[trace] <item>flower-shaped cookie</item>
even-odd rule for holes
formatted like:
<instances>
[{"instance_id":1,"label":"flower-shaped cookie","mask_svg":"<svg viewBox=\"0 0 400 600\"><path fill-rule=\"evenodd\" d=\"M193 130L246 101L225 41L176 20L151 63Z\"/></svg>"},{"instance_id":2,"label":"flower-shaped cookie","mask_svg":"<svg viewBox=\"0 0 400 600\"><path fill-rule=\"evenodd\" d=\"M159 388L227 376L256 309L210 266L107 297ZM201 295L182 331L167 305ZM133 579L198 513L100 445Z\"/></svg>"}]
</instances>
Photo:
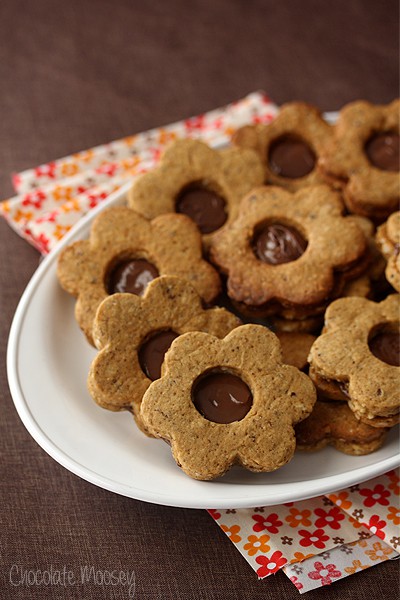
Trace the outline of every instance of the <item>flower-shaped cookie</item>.
<instances>
[{"instance_id":1,"label":"flower-shaped cookie","mask_svg":"<svg viewBox=\"0 0 400 600\"><path fill-rule=\"evenodd\" d=\"M139 427L145 431L139 415L140 404L144 393L152 381L160 377L163 358L173 340L180 335L189 331L203 331L222 338L240 323L239 319L223 308L203 309L201 299L193 287L186 281L177 277L165 276L156 279L149 284L143 297L131 294L116 294L105 299L99 306L93 328L93 335L97 349L101 349L91 365L88 380L88 388L93 398L100 406L114 411L126 409L131 410Z\"/></svg>"},{"instance_id":2,"label":"flower-shaped cookie","mask_svg":"<svg viewBox=\"0 0 400 600\"><path fill-rule=\"evenodd\" d=\"M214 239L210 254L212 261L228 276L227 287L229 297L249 307L256 308L260 314L282 314L285 318L294 319L312 316L324 308L328 299L338 292L347 280L355 276L360 269L365 267L367 245L365 236L357 224L342 215L342 204L338 195L325 185L304 188L293 194L284 189L272 186L256 189L243 200L238 218Z\"/></svg>"},{"instance_id":3,"label":"flower-shaped cookie","mask_svg":"<svg viewBox=\"0 0 400 600\"><path fill-rule=\"evenodd\" d=\"M317 401L310 416L296 426L295 430L296 434L297 449L311 451L315 451L331 445L341 452L351 455L365 455L375 451L382 446L387 429L374 427L358 420L350 409L347 403Z\"/></svg>"},{"instance_id":4,"label":"flower-shaped cookie","mask_svg":"<svg viewBox=\"0 0 400 600\"><path fill-rule=\"evenodd\" d=\"M118 292L129 292L141 295L147 284L160 275L174 275L189 280L206 303L212 302L220 292L220 279L215 269L202 258L201 237L194 223L184 215L169 214L160 216L151 222L127 207L115 207L104 210L93 222L89 240L75 242L66 248L59 257L57 274L62 287L68 292L78 298L75 308L76 319L90 343L93 343L92 327L97 308L108 295Z\"/></svg>"},{"instance_id":5,"label":"flower-shaped cookie","mask_svg":"<svg viewBox=\"0 0 400 600\"><path fill-rule=\"evenodd\" d=\"M238 205L243 196L254 187L263 184L263 168L260 160L254 151L231 148L220 150L213 150L201 141L188 139L174 141L166 150L158 166L135 181L128 195L129 206L146 217L151 219L161 214L173 212L184 213L195 221L202 235L206 248L215 233L236 217Z\"/></svg>"},{"instance_id":6,"label":"flower-shaped cookie","mask_svg":"<svg viewBox=\"0 0 400 600\"><path fill-rule=\"evenodd\" d=\"M222 340L208 334L197 332L184 334L174 341L164 360L161 378L150 385L142 400L141 415L146 426L154 435L169 442L176 461L188 475L196 479L208 480L223 475L235 462L255 472L273 471L287 463L293 455L295 448L294 425L310 413L315 401L315 390L309 378L294 367L282 364L280 344L276 336L265 327L258 325L244 325L235 329Z\"/></svg>"},{"instance_id":7,"label":"flower-shaped cookie","mask_svg":"<svg viewBox=\"0 0 400 600\"><path fill-rule=\"evenodd\" d=\"M400 292L400 210L390 215L387 221L378 228L376 237L377 243L382 253L387 260L386 273L387 280L396 290Z\"/></svg>"},{"instance_id":8,"label":"flower-shaped cookie","mask_svg":"<svg viewBox=\"0 0 400 600\"><path fill-rule=\"evenodd\" d=\"M398 207L400 195L399 164L399 125L400 103L398 99L387 105L374 105L364 101L358 101L347 105L341 110L333 139L320 161L321 171L330 183L343 190L344 198L349 211L370 217L376 220L383 220Z\"/></svg>"},{"instance_id":9,"label":"flower-shaped cookie","mask_svg":"<svg viewBox=\"0 0 400 600\"><path fill-rule=\"evenodd\" d=\"M390 427L399 422L400 399L400 339L399 335L400 295L391 295L381 302L376 303L363 298L342 298L332 303L326 311L324 333L314 342L308 359L311 365L310 376L320 388L319 379L314 377L315 373L327 384L336 385L347 398L349 406L357 418L375 427Z\"/></svg>"},{"instance_id":10,"label":"flower-shaped cookie","mask_svg":"<svg viewBox=\"0 0 400 600\"><path fill-rule=\"evenodd\" d=\"M238 130L234 135L233 143L240 147L255 150L262 160L264 167L264 183L278 185L294 191L307 186L325 182L317 168L319 157L331 139L333 128L324 121L319 110L313 106L300 102L294 102L283 105L277 117L269 124L248 125Z\"/></svg>"}]
</instances>

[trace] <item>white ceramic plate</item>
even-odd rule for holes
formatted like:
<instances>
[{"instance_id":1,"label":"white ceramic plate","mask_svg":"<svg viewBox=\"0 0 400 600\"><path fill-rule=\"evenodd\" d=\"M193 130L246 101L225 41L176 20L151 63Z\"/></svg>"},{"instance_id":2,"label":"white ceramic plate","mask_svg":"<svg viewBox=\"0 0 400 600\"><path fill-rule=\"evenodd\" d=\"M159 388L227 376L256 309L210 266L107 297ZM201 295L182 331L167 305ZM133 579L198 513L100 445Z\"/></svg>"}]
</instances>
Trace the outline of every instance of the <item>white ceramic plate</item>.
<instances>
[{"instance_id":1,"label":"white ceramic plate","mask_svg":"<svg viewBox=\"0 0 400 600\"><path fill-rule=\"evenodd\" d=\"M166 505L194 508L233 508L269 505L303 499L336 490L376 476L399 465L398 432L393 429L382 449L368 456L352 457L328 448L316 453L297 453L289 464L272 474L255 474L235 466L225 477L213 482L201 482L190 479L176 466L167 443L147 438L136 427L129 413L113 413L97 407L85 389L88 369L96 351L89 346L74 319L74 300L60 288L56 276L56 263L60 251L71 242L88 236L90 224L96 214L106 206L123 203L127 187L115 194L79 223L41 264L25 290L16 312L10 333L7 360L9 383L16 408L27 429L40 446L57 461L76 475L105 489L140 500Z\"/></svg>"}]
</instances>

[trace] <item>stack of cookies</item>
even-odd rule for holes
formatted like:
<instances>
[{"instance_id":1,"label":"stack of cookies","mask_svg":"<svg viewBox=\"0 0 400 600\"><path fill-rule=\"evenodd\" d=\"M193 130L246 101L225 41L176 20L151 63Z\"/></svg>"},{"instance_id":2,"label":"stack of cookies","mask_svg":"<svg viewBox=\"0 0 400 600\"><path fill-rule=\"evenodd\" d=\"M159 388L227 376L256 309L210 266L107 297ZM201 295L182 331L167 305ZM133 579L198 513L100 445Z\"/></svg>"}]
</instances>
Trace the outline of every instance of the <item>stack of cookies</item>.
<instances>
[{"instance_id":1,"label":"stack of cookies","mask_svg":"<svg viewBox=\"0 0 400 600\"><path fill-rule=\"evenodd\" d=\"M77 298L75 316L89 343L99 349L88 376L89 392L99 405L110 410L129 410L143 433L168 441L177 464L192 478L206 480L221 476L235 463L256 472L269 472L286 465L297 449L315 450L329 444L348 454L367 454L382 446L386 432L398 422L400 403L399 282L399 214L399 102L384 107L358 101L342 109L336 126L328 125L316 108L303 103L286 104L271 124L245 127L236 132L230 148L215 151L198 140L178 140L169 147L156 168L137 179L129 192L127 206L105 209L93 222L89 239L72 244L59 255L58 276L62 287Z\"/></svg>"}]
</instances>

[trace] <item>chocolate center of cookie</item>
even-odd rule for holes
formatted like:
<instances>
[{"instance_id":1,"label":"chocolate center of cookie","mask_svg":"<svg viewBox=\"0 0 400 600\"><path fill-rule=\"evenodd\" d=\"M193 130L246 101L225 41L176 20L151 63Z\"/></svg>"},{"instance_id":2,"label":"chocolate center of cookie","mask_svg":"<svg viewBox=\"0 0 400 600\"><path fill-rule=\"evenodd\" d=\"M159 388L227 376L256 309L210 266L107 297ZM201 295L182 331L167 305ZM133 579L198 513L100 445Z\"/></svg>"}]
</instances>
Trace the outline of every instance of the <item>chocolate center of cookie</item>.
<instances>
[{"instance_id":1,"label":"chocolate center of cookie","mask_svg":"<svg viewBox=\"0 0 400 600\"><path fill-rule=\"evenodd\" d=\"M165 354L170 347L173 341L180 335L171 330L157 332L152 335L140 347L138 355L141 368L147 377L153 381L160 378L161 374L161 369Z\"/></svg>"},{"instance_id":2,"label":"chocolate center of cookie","mask_svg":"<svg viewBox=\"0 0 400 600\"><path fill-rule=\"evenodd\" d=\"M268 158L269 166L273 173L282 177L293 179L304 177L314 169L315 163L315 155L309 145L302 140L293 136L286 135L275 140L271 145L269 149Z\"/></svg>"},{"instance_id":3,"label":"chocolate center of cookie","mask_svg":"<svg viewBox=\"0 0 400 600\"><path fill-rule=\"evenodd\" d=\"M291 262L299 258L304 252L307 246L307 242L299 232L294 228L290 226L277 223L273 223L260 226L253 239L253 250L258 259L272 265L276 265Z\"/></svg>"},{"instance_id":4,"label":"chocolate center of cookie","mask_svg":"<svg viewBox=\"0 0 400 600\"><path fill-rule=\"evenodd\" d=\"M159 276L159 272L154 265L145 259L132 259L118 263L111 273L109 278L108 289L108 294L121 293L132 293L138 295L142 295L150 282Z\"/></svg>"},{"instance_id":5,"label":"chocolate center of cookie","mask_svg":"<svg viewBox=\"0 0 400 600\"><path fill-rule=\"evenodd\" d=\"M365 146L365 151L368 158L372 165L382 170L389 171L399 171L399 134L391 132L374 134L368 141Z\"/></svg>"},{"instance_id":6,"label":"chocolate center of cookie","mask_svg":"<svg viewBox=\"0 0 400 600\"><path fill-rule=\"evenodd\" d=\"M252 395L248 386L237 376L227 372L218 370L213 370L202 376L195 382L192 392L192 400L196 408L207 420L218 423L226 424L243 419L250 409L252 405Z\"/></svg>"},{"instance_id":7,"label":"chocolate center of cookie","mask_svg":"<svg viewBox=\"0 0 400 600\"><path fill-rule=\"evenodd\" d=\"M225 208L225 200L218 194L214 191L208 188L200 182L194 182L182 189L176 200L176 211L186 215L192 219L197 225L201 233L209 233L218 229L226 222L227 216Z\"/></svg>"},{"instance_id":8,"label":"chocolate center of cookie","mask_svg":"<svg viewBox=\"0 0 400 600\"><path fill-rule=\"evenodd\" d=\"M372 337L369 341L369 349L374 356L383 362L393 366L400 366L400 337L399 333L387 331L381 331Z\"/></svg>"}]
</instances>

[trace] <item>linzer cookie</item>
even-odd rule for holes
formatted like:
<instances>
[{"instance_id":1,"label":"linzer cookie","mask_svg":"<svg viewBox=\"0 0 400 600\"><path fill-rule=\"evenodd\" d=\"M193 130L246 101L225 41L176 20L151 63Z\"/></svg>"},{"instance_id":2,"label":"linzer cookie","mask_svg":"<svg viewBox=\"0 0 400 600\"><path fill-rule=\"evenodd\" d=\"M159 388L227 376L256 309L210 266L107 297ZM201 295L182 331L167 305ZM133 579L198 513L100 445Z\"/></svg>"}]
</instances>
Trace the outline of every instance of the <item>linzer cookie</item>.
<instances>
[{"instance_id":1,"label":"linzer cookie","mask_svg":"<svg viewBox=\"0 0 400 600\"><path fill-rule=\"evenodd\" d=\"M108 295L124 292L142 295L150 281L162 275L173 275L184 278L191 283L206 303L212 302L220 292L220 278L214 268L202 258L201 238L196 226L187 216L174 214L164 215L150 221L126 207L114 207L103 211L93 222L89 240L75 242L66 248L60 255L57 270L59 281L64 289L77 298L75 309L76 318L90 343L93 343L92 328L97 308Z\"/></svg>"},{"instance_id":2,"label":"linzer cookie","mask_svg":"<svg viewBox=\"0 0 400 600\"><path fill-rule=\"evenodd\" d=\"M387 260L386 273L387 280L393 287L395 289L400 292L400 210L391 215L387 221L378 228L376 237L377 243L383 254Z\"/></svg>"},{"instance_id":3,"label":"linzer cookie","mask_svg":"<svg viewBox=\"0 0 400 600\"><path fill-rule=\"evenodd\" d=\"M348 406L347 402L333 402L325 401L320 398L316 402L310 415L295 427L296 439L296 450L317 451L329 445L344 453L352 455L363 455L368 454L380 448L383 444L387 429L373 427L358 420ZM308 373L308 357L310 349L316 338L312 335L297 333L276 333L281 343L284 363L294 366Z\"/></svg>"},{"instance_id":4,"label":"linzer cookie","mask_svg":"<svg viewBox=\"0 0 400 600\"><path fill-rule=\"evenodd\" d=\"M175 212L185 214L196 223L207 247L214 233L222 228L236 217L238 205L242 197L254 187L263 184L263 168L260 160L254 151L232 148L221 150L213 150L204 143L196 140L185 139L173 142L164 153L158 166L135 181L128 195L129 206L147 218L151 219L161 214Z\"/></svg>"},{"instance_id":5,"label":"linzer cookie","mask_svg":"<svg viewBox=\"0 0 400 600\"><path fill-rule=\"evenodd\" d=\"M278 185L294 191L306 186L322 183L324 180L317 168L319 157L331 139L332 127L325 122L317 108L302 102L294 102L283 105L277 117L269 124L248 125L238 130L233 137L233 143L240 147L255 150L260 157L264 166L264 182L269 184Z\"/></svg>"},{"instance_id":6,"label":"linzer cookie","mask_svg":"<svg viewBox=\"0 0 400 600\"><path fill-rule=\"evenodd\" d=\"M345 402L330 402L317 400L311 415L295 427L297 445L296 449L300 450L313 451L319 450L329 445L346 454L353 455L365 455L377 450L382 446L388 429L375 427L358 420Z\"/></svg>"},{"instance_id":7,"label":"linzer cookie","mask_svg":"<svg viewBox=\"0 0 400 600\"><path fill-rule=\"evenodd\" d=\"M196 332L184 334L175 340L165 356L161 378L151 384L144 395L141 406L141 415L146 427L156 436L170 443L173 456L185 473L196 479L209 480L223 475L233 464L237 463L252 471L261 472L273 471L284 465L292 458L295 448L294 425L310 414L315 401L315 390L309 378L295 368L282 363L280 344L276 336L266 328L259 325L244 325L235 329L222 340L205 333Z\"/></svg>"},{"instance_id":8,"label":"linzer cookie","mask_svg":"<svg viewBox=\"0 0 400 600\"><path fill-rule=\"evenodd\" d=\"M201 298L190 283L176 277L164 276L151 281L142 296L130 294L115 294L105 299L100 305L94 322L93 333L96 347L101 350L92 363L88 379L88 386L90 394L99 405L110 410L131 410L139 427L145 430L139 415L140 404L144 393L152 381L160 377L162 363L166 352L175 338L189 331L203 331L222 338L240 323L239 319L222 308L203 309Z\"/></svg>"},{"instance_id":9,"label":"linzer cookie","mask_svg":"<svg viewBox=\"0 0 400 600\"><path fill-rule=\"evenodd\" d=\"M321 157L320 164L321 172L330 184L342 190L347 207L350 212L366 216L381 222L397 209L400 197L399 162L399 125L400 103L398 99L387 105L374 105L364 101L359 101L346 105L340 112L338 123L335 127L335 133L331 143Z\"/></svg>"},{"instance_id":10,"label":"linzer cookie","mask_svg":"<svg viewBox=\"0 0 400 600\"><path fill-rule=\"evenodd\" d=\"M314 343L309 354L310 376L321 393L328 398L347 401L350 408L358 419L374 427L391 427L399 422L400 398L400 340L399 333L400 295L391 295L379 304L363 298L341 298L330 305L325 314L325 324L323 333Z\"/></svg>"},{"instance_id":11,"label":"linzer cookie","mask_svg":"<svg viewBox=\"0 0 400 600\"><path fill-rule=\"evenodd\" d=\"M238 218L223 231L217 234L212 244L210 255L213 262L227 277L227 294L236 302L238 309L260 316L274 316L290 320L299 320L315 317L323 313L330 300L339 296L346 282L361 274L365 269L369 260L366 237L355 222L342 215L343 206L337 193L324 185L305 188L293 194L284 189L273 186L259 188L251 193L243 200Z\"/></svg>"},{"instance_id":12,"label":"linzer cookie","mask_svg":"<svg viewBox=\"0 0 400 600\"><path fill-rule=\"evenodd\" d=\"M293 333L287 332L275 332L281 344L282 352L282 359L285 364L288 364L293 366L304 372L308 372L308 357L310 349L316 338L315 336L308 333L294 332Z\"/></svg>"}]
</instances>

